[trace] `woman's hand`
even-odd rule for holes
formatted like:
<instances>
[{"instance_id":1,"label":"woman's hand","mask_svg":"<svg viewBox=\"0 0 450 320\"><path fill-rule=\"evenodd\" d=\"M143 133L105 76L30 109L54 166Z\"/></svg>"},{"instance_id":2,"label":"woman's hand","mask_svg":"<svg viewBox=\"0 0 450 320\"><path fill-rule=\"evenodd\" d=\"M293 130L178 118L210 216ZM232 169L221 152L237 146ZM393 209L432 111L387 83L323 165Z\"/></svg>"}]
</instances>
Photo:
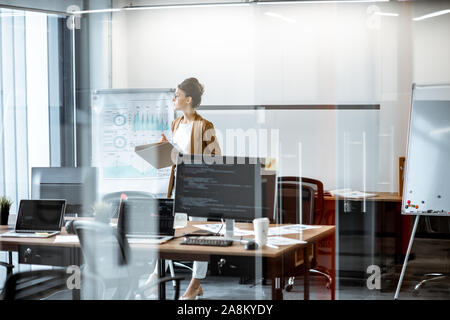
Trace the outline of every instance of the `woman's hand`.
<instances>
[{"instance_id":1,"label":"woman's hand","mask_svg":"<svg viewBox=\"0 0 450 320\"><path fill-rule=\"evenodd\" d=\"M157 143L161 143L168 142L168 140L164 134L163 132L161 135L161 138L159 142Z\"/></svg>"}]
</instances>

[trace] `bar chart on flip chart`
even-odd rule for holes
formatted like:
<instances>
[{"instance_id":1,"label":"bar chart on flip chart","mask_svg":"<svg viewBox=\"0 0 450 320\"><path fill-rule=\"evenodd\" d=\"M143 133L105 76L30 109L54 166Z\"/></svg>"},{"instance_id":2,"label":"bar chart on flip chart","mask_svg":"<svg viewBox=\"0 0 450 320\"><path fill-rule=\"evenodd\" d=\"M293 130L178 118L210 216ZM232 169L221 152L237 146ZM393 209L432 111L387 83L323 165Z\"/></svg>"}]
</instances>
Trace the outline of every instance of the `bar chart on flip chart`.
<instances>
[{"instance_id":1,"label":"bar chart on flip chart","mask_svg":"<svg viewBox=\"0 0 450 320\"><path fill-rule=\"evenodd\" d=\"M174 118L174 113L172 101L173 89L109 89L94 91L92 95L93 144L93 164L101 169L103 179L141 179L168 178L171 169L157 169L152 167L134 153L134 146L158 142L163 132L169 139L171 135L170 125Z\"/></svg>"}]
</instances>

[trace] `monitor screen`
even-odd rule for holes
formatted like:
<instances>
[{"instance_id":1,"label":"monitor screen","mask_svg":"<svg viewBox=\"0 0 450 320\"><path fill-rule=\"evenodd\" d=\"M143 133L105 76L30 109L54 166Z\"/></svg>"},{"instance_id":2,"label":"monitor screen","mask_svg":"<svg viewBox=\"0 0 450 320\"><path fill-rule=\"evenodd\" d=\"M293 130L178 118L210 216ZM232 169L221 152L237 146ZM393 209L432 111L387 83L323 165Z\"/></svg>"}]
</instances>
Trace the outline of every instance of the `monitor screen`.
<instances>
[{"instance_id":1,"label":"monitor screen","mask_svg":"<svg viewBox=\"0 0 450 320\"><path fill-rule=\"evenodd\" d=\"M175 200L174 209L176 213L185 213L191 216L232 219L244 221L251 221L257 217L261 217L263 213L262 202L263 188L261 174L261 160L256 158L232 157L223 157L215 156L208 159L204 156L199 160L198 156L184 157L177 166L176 171Z\"/></svg>"},{"instance_id":2,"label":"monitor screen","mask_svg":"<svg viewBox=\"0 0 450 320\"><path fill-rule=\"evenodd\" d=\"M47 231L60 231L64 214L65 202L64 200L21 200L19 208L16 226L16 230Z\"/></svg>"},{"instance_id":3,"label":"monitor screen","mask_svg":"<svg viewBox=\"0 0 450 320\"><path fill-rule=\"evenodd\" d=\"M174 235L173 222L174 222L173 209L173 199L139 199L135 198L124 201L123 211L119 213L118 222L118 228L123 231L126 235Z\"/></svg>"},{"instance_id":4,"label":"monitor screen","mask_svg":"<svg viewBox=\"0 0 450 320\"><path fill-rule=\"evenodd\" d=\"M32 199L65 199L67 203L66 213L75 213L81 216L88 216L92 215L92 207L96 200L97 188L97 169L92 167L34 167L32 170Z\"/></svg>"}]
</instances>

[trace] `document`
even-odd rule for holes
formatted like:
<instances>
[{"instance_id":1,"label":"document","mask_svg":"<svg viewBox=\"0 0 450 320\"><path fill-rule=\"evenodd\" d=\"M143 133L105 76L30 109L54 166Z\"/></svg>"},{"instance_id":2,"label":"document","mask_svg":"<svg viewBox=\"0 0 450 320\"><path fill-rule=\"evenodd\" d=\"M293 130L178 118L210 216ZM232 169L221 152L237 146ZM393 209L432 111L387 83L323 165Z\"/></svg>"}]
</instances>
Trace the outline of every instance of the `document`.
<instances>
[{"instance_id":1,"label":"document","mask_svg":"<svg viewBox=\"0 0 450 320\"><path fill-rule=\"evenodd\" d=\"M289 225L269 228L269 230L268 235L271 236L278 235L291 234L300 233L305 230L320 228L320 226L307 225L299 224L295 224L293 225Z\"/></svg>"},{"instance_id":2,"label":"document","mask_svg":"<svg viewBox=\"0 0 450 320\"><path fill-rule=\"evenodd\" d=\"M376 196L376 194L357 191L351 190L353 189L344 189L330 190L329 193L333 196L337 196L346 198L359 199L367 198Z\"/></svg>"},{"instance_id":3,"label":"document","mask_svg":"<svg viewBox=\"0 0 450 320\"><path fill-rule=\"evenodd\" d=\"M306 242L306 241L277 236L272 236L267 238L267 243L270 245L275 246L284 245L301 244L305 244Z\"/></svg>"},{"instance_id":4,"label":"document","mask_svg":"<svg viewBox=\"0 0 450 320\"><path fill-rule=\"evenodd\" d=\"M159 169L171 166L176 163L172 159L172 151L175 149L176 152L180 152L180 150L175 143L168 142L161 142L149 144L141 145L135 147L135 153L145 160L151 165L157 169Z\"/></svg>"},{"instance_id":5,"label":"document","mask_svg":"<svg viewBox=\"0 0 450 320\"><path fill-rule=\"evenodd\" d=\"M79 243L79 240L77 235L57 235L55 238L54 243Z\"/></svg>"}]
</instances>

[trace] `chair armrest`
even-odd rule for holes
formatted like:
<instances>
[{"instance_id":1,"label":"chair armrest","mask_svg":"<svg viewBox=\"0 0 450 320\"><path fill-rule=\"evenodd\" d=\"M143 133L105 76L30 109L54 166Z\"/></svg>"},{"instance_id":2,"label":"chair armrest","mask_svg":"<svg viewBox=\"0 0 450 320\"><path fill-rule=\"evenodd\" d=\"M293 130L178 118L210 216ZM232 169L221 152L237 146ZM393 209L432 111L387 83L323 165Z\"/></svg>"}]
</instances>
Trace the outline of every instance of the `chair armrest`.
<instances>
[{"instance_id":1,"label":"chair armrest","mask_svg":"<svg viewBox=\"0 0 450 320\"><path fill-rule=\"evenodd\" d=\"M145 291L157 285L171 281L176 281L175 289L174 300L178 300L179 296L180 288L180 281L186 279L182 276L176 276L172 277L164 277L150 283L139 288L136 293L141 295L142 296L143 296Z\"/></svg>"},{"instance_id":2,"label":"chair armrest","mask_svg":"<svg viewBox=\"0 0 450 320\"><path fill-rule=\"evenodd\" d=\"M13 265L5 262L0 262L0 266L3 266L7 268L10 267L15 267Z\"/></svg>"},{"instance_id":3,"label":"chair armrest","mask_svg":"<svg viewBox=\"0 0 450 320\"><path fill-rule=\"evenodd\" d=\"M7 275L8 275L12 274L12 269L13 271L14 266L15 265L4 262L0 262L0 266L2 266L6 268L7 270Z\"/></svg>"}]
</instances>

